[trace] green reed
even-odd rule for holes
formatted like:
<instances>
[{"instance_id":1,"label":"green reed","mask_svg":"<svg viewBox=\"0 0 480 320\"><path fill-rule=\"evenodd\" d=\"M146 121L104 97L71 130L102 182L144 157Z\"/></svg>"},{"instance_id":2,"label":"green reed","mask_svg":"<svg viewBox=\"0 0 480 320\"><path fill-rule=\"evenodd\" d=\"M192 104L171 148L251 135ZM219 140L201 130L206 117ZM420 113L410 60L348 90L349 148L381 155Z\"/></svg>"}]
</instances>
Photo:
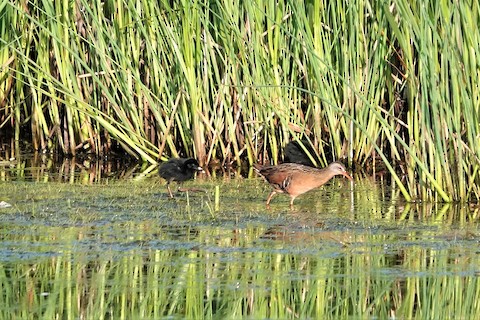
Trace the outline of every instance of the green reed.
<instances>
[{"instance_id":1,"label":"green reed","mask_svg":"<svg viewBox=\"0 0 480 320\"><path fill-rule=\"evenodd\" d=\"M381 1L276 1L248 1L236 6L220 1L141 2L103 1L23 1L3 1L0 7L0 129L16 139L29 138L36 150L74 154L83 153L106 154L119 149L146 162L155 163L158 159L171 156L195 156L203 163L234 164L283 161L283 148L290 140L309 141L323 165L335 159L344 159L361 167L380 162L385 163L407 200L477 201L480 196L478 185L480 157L478 109L478 86L479 6L475 1L446 1L425 5L403 0L389 6Z\"/></svg>"}]
</instances>

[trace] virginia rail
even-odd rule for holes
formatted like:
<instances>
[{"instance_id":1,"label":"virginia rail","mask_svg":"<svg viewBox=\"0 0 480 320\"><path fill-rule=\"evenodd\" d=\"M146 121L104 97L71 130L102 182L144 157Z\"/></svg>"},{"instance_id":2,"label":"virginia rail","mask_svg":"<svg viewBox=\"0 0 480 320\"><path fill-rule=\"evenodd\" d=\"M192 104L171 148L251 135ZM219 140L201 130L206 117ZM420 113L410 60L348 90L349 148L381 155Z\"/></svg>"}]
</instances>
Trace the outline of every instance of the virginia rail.
<instances>
[{"instance_id":1,"label":"virginia rail","mask_svg":"<svg viewBox=\"0 0 480 320\"><path fill-rule=\"evenodd\" d=\"M173 198L173 195L170 188L170 183L173 181L181 182L192 179L196 171L204 171L199 165L198 161L192 158L172 158L161 165L159 169L159 175L167 181L167 187L170 197Z\"/></svg>"},{"instance_id":2,"label":"virginia rail","mask_svg":"<svg viewBox=\"0 0 480 320\"><path fill-rule=\"evenodd\" d=\"M337 175L342 175L352 181L352 177L347 173L343 164L339 162L334 162L325 168L321 169L311 167L295 163L285 163L275 166L262 166L254 163L254 167L257 173L263 177L274 189L267 198L266 207L270 208L270 202L273 196L278 193L286 193L291 196L290 207L293 208L293 203L296 197L313 189L321 186Z\"/></svg>"}]
</instances>

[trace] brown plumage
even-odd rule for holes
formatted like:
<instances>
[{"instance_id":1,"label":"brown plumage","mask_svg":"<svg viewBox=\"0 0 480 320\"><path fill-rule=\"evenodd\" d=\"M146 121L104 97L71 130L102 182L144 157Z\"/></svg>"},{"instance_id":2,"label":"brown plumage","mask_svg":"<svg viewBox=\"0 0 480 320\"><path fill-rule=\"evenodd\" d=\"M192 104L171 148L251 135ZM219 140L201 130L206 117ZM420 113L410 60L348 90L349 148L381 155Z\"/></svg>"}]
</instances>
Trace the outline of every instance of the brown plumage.
<instances>
[{"instance_id":1,"label":"brown plumage","mask_svg":"<svg viewBox=\"0 0 480 320\"><path fill-rule=\"evenodd\" d=\"M290 206L293 209L293 203L296 197L311 190L319 187L326 183L333 177L337 175L342 175L352 181L352 178L346 171L345 167L339 162L334 162L325 168L321 169L310 167L304 165L293 163L285 163L275 166L263 166L256 164L254 164L255 171L265 179L274 189L267 198L267 208L269 208L270 202L273 196L278 193L287 193L291 197Z\"/></svg>"}]
</instances>

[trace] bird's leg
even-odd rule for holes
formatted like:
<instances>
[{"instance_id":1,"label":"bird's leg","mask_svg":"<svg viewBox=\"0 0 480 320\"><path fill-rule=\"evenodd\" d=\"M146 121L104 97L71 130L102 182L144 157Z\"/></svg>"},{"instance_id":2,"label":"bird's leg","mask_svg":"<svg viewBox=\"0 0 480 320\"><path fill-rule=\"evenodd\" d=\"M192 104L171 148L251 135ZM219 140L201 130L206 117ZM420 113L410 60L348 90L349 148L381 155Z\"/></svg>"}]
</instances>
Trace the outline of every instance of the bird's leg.
<instances>
[{"instance_id":1,"label":"bird's leg","mask_svg":"<svg viewBox=\"0 0 480 320\"><path fill-rule=\"evenodd\" d=\"M170 198L174 198L174 197L170 188L170 181L167 182L167 187L169 194Z\"/></svg>"},{"instance_id":2,"label":"bird's leg","mask_svg":"<svg viewBox=\"0 0 480 320\"><path fill-rule=\"evenodd\" d=\"M294 203L295 197L293 196L291 196L290 205L290 209L293 210L294 208L293 201Z\"/></svg>"},{"instance_id":3,"label":"bird's leg","mask_svg":"<svg viewBox=\"0 0 480 320\"><path fill-rule=\"evenodd\" d=\"M186 192L190 191L195 192L203 192L207 193L207 190L198 188L187 188L179 187L178 190L180 192Z\"/></svg>"},{"instance_id":4,"label":"bird's leg","mask_svg":"<svg viewBox=\"0 0 480 320\"><path fill-rule=\"evenodd\" d=\"M179 182L178 185L177 191L180 192L185 192L187 193L191 190L188 188L184 188L183 186L183 182Z\"/></svg>"},{"instance_id":5,"label":"bird's leg","mask_svg":"<svg viewBox=\"0 0 480 320\"><path fill-rule=\"evenodd\" d=\"M181 192L187 192L191 191L194 192L201 191L206 192L205 190L196 188L187 188L183 187L183 183L179 183L178 191Z\"/></svg>"},{"instance_id":6,"label":"bird's leg","mask_svg":"<svg viewBox=\"0 0 480 320\"><path fill-rule=\"evenodd\" d=\"M270 207L270 202L272 198L277 192L274 190L273 190L268 197L267 200L266 206L268 210Z\"/></svg>"},{"instance_id":7,"label":"bird's leg","mask_svg":"<svg viewBox=\"0 0 480 320\"><path fill-rule=\"evenodd\" d=\"M183 187L183 181L181 181L176 184L178 185L177 190L179 192L186 192L189 190L185 190Z\"/></svg>"}]
</instances>

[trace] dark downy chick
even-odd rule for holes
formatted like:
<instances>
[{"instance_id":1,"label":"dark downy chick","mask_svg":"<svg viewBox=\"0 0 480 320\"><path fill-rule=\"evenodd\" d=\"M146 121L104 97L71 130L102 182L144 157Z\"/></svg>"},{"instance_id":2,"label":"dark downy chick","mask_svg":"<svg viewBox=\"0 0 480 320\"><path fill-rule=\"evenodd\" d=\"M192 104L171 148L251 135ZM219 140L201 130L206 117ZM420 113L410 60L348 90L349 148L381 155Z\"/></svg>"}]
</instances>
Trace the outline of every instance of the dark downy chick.
<instances>
[{"instance_id":1,"label":"dark downy chick","mask_svg":"<svg viewBox=\"0 0 480 320\"><path fill-rule=\"evenodd\" d=\"M170 197L173 198L173 195L170 188L170 183L173 181L181 182L193 179L195 172L202 171L204 170L199 166L198 160L191 158L172 158L164 163L160 165L159 171L159 175L167 181L167 187Z\"/></svg>"}]
</instances>

